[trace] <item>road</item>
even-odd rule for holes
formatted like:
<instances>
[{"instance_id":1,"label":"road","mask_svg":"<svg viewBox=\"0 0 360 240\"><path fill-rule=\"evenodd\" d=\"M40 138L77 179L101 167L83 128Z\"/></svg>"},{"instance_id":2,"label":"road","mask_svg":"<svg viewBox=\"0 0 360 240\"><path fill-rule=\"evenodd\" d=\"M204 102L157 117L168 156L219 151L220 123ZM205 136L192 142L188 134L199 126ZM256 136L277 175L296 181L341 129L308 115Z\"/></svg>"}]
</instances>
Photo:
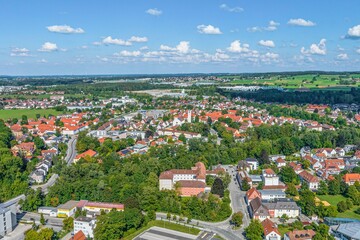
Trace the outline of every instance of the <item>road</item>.
<instances>
[{"instance_id":1,"label":"road","mask_svg":"<svg viewBox=\"0 0 360 240\"><path fill-rule=\"evenodd\" d=\"M66 154L65 160L67 164L68 165L69 165L74 162L73 161L77 154L76 149L77 136L73 136L69 141L68 143L67 156Z\"/></svg>"},{"instance_id":2,"label":"road","mask_svg":"<svg viewBox=\"0 0 360 240\"><path fill-rule=\"evenodd\" d=\"M236 172L234 167L234 169L229 166L221 166L226 169L231 176L231 181L228 188L230 191L232 213L240 211L244 214L243 223L242 227L239 229L234 229L230 222L231 217L221 222L206 222L193 219L190 223L194 225L198 225L198 226L208 230L208 231L212 231L218 234L222 237L226 239L231 240L246 239L243 235L244 229L249 225L250 221L249 215L247 210L247 206L245 203L244 197L246 192L240 190L239 185L235 179L235 176ZM157 219L166 219L167 213L156 213ZM187 220L185 217L185 222Z\"/></svg>"},{"instance_id":3,"label":"road","mask_svg":"<svg viewBox=\"0 0 360 240\"><path fill-rule=\"evenodd\" d=\"M62 229L63 223L63 219L61 218L51 217L47 215L43 215L46 221L46 226L49 227L53 228L53 229L58 231ZM36 224L39 225L41 224L40 221L41 214L30 212L24 212L23 214L18 216L18 218L22 221L35 221Z\"/></svg>"},{"instance_id":4,"label":"road","mask_svg":"<svg viewBox=\"0 0 360 240\"><path fill-rule=\"evenodd\" d=\"M49 193L48 192L48 188L54 185L59 176L58 174L53 174L50 178L45 184L39 185L32 185L31 188L35 190L39 188L41 188L42 192L45 194Z\"/></svg>"}]
</instances>

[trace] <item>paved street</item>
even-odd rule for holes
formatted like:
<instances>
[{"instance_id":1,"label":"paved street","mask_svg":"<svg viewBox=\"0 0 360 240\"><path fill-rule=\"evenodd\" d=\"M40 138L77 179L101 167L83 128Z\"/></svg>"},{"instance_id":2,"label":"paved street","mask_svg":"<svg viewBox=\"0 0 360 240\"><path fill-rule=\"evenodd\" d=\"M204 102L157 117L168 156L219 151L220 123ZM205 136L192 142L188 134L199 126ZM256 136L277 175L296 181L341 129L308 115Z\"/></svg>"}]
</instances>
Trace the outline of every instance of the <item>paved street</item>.
<instances>
[{"instance_id":1,"label":"paved street","mask_svg":"<svg viewBox=\"0 0 360 240\"><path fill-rule=\"evenodd\" d=\"M45 184L39 185L32 185L31 188L35 190L39 188L41 188L42 192L45 194L49 193L48 192L48 188L54 185L58 177L59 177L58 174L53 174L50 178Z\"/></svg>"},{"instance_id":2,"label":"paved street","mask_svg":"<svg viewBox=\"0 0 360 240\"><path fill-rule=\"evenodd\" d=\"M73 161L76 156L77 152L76 153L76 148L77 136L74 136L69 140L68 145L67 154L65 158L65 160L67 164L68 165L69 165L74 162Z\"/></svg>"}]
</instances>

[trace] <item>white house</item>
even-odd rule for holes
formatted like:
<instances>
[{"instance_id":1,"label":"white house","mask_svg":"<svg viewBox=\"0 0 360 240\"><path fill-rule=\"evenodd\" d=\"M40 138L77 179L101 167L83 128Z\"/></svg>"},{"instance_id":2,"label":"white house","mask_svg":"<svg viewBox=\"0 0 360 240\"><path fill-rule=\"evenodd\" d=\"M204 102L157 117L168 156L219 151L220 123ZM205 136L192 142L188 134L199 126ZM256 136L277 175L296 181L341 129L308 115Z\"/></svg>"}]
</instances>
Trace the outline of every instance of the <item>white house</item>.
<instances>
[{"instance_id":1,"label":"white house","mask_svg":"<svg viewBox=\"0 0 360 240\"><path fill-rule=\"evenodd\" d=\"M96 225L96 219L91 218L87 217L79 217L74 220L74 234L75 234L81 230L83 232L86 237L94 238L94 229Z\"/></svg>"}]
</instances>

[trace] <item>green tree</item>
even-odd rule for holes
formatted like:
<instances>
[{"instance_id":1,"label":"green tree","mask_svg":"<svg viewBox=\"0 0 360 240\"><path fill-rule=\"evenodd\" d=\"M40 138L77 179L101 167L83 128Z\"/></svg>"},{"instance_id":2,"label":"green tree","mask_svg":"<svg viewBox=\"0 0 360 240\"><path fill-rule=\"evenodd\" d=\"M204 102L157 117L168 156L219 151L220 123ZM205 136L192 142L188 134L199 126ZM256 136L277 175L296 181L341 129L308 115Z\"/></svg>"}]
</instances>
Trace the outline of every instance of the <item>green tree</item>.
<instances>
[{"instance_id":1,"label":"green tree","mask_svg":"<svg viewBox=\"0 0 360 240\"><path fill-rule=\"evenodd\" d=\"M219 195L221 197L225 196L224 195L224 186L223 182L220 178L216 178L214 181L214 182L211 189L211 193L214 194Z\"/></svg>"},{"instance_id":2,"label":"green tree","mask_svg":"<svg viewBox=\"0 0 360 240\"><path fill-rule=\"evenodd\" d=\"M264 231L262 224L257 220L252 219L248 227L246 228L245 229L245 234L247 239L252 240L262 240L263 238L263 229Z\"/></svg>"},{"instance_id":3,"label":"green tree","mask_svg":"<svg viewBox=\"0 0 360 240\"><path fill-rule=\"evenodd\" d=\"M348 208L346 201L341 201L337 203L337 208L338 212L345 212Z\"/></svg>"},{"instance_id":4,"label":"green tree","mask_svg":"<svg viewBox=\"0 0 360 240\"><path fill-rule=\"evenodd\" d=\"M63 229L68 232L72 230L73 229L74 219L72 217L68 217L64 219L63 222Z\"/></svg>"},{"instance_id":5,"label":"green tree","mask_svg":"<svg viewBox=\"0 0 360 240\"><path fill-rule=\"evenodd\" d=\"M328 186L325 181L321 180L319 184L318 190L317 194L320 195L327 195L329 193Z\"/></svg>"},{"instance_id":6,"label":"green tree","mask_svg":"<svg viewBox=\"0 0 360 240\"><path fill-rule=\"evenodd\" d=\"M299 193L294 184L293 183L289 183L287 186L287 188L285 192L291 196L298 196L299 194Z\"/></svg>"},{"instance_id":7,"label":"green tree","mask_svg":"<svg viewBox=\"0 0 360 240\"><path fill-rule=\"evenodd\" d=\"M282 167L279 174L282 181L287 184L290 183L298 184L300 182L299 177L295 172L294 169L289 166Z\"/></svg>"},{"instance_id":8,"label":"green tree","mask_svg":"<svg viewBox=\"0 0 360 240\"><path fill-rule=\"evenodd\" d=\"M40 221L41 225L45 225L46 221L43 214L41 213L40 217Z\"/></svg>"},{"instance_id":9,"label":"green tree","mask_svg":"<svg viewBox=\"0 0 360 240\"><path fill-rule=\"evenodd\" d=\"M243 221L243 213L241 211L234 213L232 216L231 221L236 227L240 227L242 225Z\"/></svg>"},{"instance_id":10,"label":"green tree","mask_svg":"<svg viewBox=\"0 0 360 240\"><path fill-rule=\"evenodd\" d=\"M248 191L250 188L251 187L246 178L244 178L241 182L241 189L244 191Z\"/></svg>"}]
</instances>

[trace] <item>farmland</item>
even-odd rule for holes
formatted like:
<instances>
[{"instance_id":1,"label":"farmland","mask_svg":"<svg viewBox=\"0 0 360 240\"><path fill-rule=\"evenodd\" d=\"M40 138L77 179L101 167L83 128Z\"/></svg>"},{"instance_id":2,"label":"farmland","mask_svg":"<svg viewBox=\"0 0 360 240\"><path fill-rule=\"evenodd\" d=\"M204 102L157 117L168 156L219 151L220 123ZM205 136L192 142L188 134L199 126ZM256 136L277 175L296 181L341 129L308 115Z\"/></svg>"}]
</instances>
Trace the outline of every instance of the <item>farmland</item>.
<instances>
[{"instance_id":1,"label":"farmland","mask_svg":"<svg viewBox=\"0 0 360 240\"><path fill-rule=\"evenodd\" d=\"M224 76L221 78L231 80L227 84L234 85L255 85L272 86L281 87L289 89L304 88L315 89L338 88L342 88L360 87L360 74L341 75L337 74L336 75L324 74L303 74L301 75L282 75L262 76L252 77L230 76Z\"/></svg>"},{"instance_id":2,"label":"farmland","mask_svg":"<svg viewBox=\"0 0 360 240\"><path fill-rule=\"evenodd\" d=\"M39 114L42 116L54 115L55 116L60 114L63 112L59 112L53 109L14 109L9 110L0 110L0 119L2 119L6 120L12 118L19 118L19 119L23 116L21 115L25 115L29 118L36 118L36 115Z\"/></svg>"}]
</instances>

